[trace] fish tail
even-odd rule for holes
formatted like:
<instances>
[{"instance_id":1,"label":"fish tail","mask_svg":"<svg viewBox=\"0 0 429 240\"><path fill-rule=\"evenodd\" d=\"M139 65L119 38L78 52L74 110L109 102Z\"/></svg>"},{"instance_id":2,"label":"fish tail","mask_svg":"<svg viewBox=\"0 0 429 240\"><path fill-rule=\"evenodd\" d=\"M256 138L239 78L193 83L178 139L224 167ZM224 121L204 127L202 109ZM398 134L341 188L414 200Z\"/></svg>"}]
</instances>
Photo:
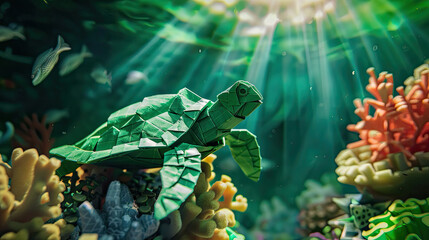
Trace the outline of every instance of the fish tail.
<instances>
[{"instance_id":1,"label":"fish tail","mask_svg":"<svg viewBox=\"0 0 429 240\"><path fill-rule=\"evenodd\" d=\"M92 57L93 55L92 53L88 51L88 49L86 45L83 45L82 47L81 54L84 58L87 57Z\"/></svg>"},{"instance_id":2,"label":"fish tail","mask_svg":"<svg viewBox=\"0 0 429 240\"><path fill-rule=\"evenodd\" d=\"M112 73L110 73L107 75L108 81L107 82L110 88L112 87Z\"/></svg>"},{"instance_id":3,"label":"fish tail","mask_svg":"<svg viewBox=\"0 0 429 240\"><path fill-rule=\"evenodd\" d=\"M64 51L66 51L71 50L71 46L70 48L69 44L65 43L64 39L59 35L58 36L58 42L55 52L60 53Z\"/></svg>"},{"instance_id":4,"label":"fish tail","mask_svg":"<svg viewBox=\"0 0 429 240\"><path fill-rule=\"evenodd\" d=\"M6 132L1 136L0 137L0 143L4 143L10 140L14 134L15 132L15 130L14 126L11 122L7 121L6 124Z\"/></svg>"},{"instance_id":5,"label":"fish tail","mask_svg":"<svg viewBox=\"0 0 429 240\"><path fill-rule=\"evenodd\" d=\"M23 40L26 40L26 38L23 34L24 28L23 26L19 26L16 30L15 32L15 36Z\"/></svg>"}]
</instances>

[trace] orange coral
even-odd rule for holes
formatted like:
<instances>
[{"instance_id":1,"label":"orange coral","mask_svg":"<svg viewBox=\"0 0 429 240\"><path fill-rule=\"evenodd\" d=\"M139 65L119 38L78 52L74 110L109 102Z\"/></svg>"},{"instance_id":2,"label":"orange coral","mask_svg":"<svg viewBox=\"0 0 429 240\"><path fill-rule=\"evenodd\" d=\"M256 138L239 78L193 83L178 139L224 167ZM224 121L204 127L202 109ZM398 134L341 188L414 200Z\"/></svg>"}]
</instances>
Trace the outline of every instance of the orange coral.
<instances>
[{"instance_id":1,"label":"orange coral","mask_svg":"<svg viewBox=\"0 0 429 240\"><path fill-rule=\"evenodd\" d=\"M366 90L373 95L376 99L364 99L363 105L359 98L353 102L356 107L355 114L359 116L362 120L356 124L352 124L347 127L348 130L358 132L362 140L350 144L346 147L350 149L368 145L372 151L371 160L373 162L385 159L389 154L394 153L402 152L407 158L406 162L409 167L413 166L415 161L414 153L421 151L429 151L429 109L429 71L425 70L421 72L420 79L416 80L408 93L405 93L403 86L396 88L398 96L393 97L393 75L386 72L380 73L378 78L376 78L373 67L366 70L370 76ZM373 117L369 113L371 105L375 110Z\"/></svg>"}]
</instances>

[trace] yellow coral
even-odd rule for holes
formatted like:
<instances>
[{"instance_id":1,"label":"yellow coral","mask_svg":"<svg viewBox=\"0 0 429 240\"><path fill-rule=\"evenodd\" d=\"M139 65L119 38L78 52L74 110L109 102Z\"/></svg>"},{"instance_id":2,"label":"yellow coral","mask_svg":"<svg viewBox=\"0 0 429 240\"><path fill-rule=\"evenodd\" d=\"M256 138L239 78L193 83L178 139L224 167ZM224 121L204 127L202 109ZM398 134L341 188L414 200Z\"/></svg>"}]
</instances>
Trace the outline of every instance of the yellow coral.
<instances>
[{"instance_id":1,"label":"yellow coral","mask_svg":"<svg viewBox=\"0 0 429 240\"><path fill-rule=\"evenodd\" d=\"M1 239L27 239L30 235L35 239L60 239L60 235L61 229L70 234L73 227L65 224L64 220L60 220L53 224L43 224L46 220L57 217L61 214L60 204L63 200L62 192L66 189L64 185L55 174L55 170L60 166L61 162L54 158L50 159L43 155L39 155L36 149L31 149L24 151L19 148L15 148L12 154L11 163L12 167L0 160L0 232L8 232L1 237ZM11 186L8 185L10 179Z\"/></svg>"},{"instance_id":2,"label":"yellow coral","mask_svg":"<svg viewBox=\"0 0 429 240\"><path fill-rule=\"evenodd\" d=\"M232 227L236 224L234 213L230 210L243 211L247 210L247 199L240 195L237 196L234 202L234 197L237 192L237 188L231 183L231 178L225 175L221 176L221 181L217 181L210 186L210 181L214 179L213 167L212 163L216 156L210 155L202 161L201 167L202 171L196 185L194 192L179 209L182 223L182 230L173 238L182 240L189 239L205 239L228 240L228 235L225 230L226 227ZM225 201L218 202L222 196Z\"/></svg>"}]
</instances>

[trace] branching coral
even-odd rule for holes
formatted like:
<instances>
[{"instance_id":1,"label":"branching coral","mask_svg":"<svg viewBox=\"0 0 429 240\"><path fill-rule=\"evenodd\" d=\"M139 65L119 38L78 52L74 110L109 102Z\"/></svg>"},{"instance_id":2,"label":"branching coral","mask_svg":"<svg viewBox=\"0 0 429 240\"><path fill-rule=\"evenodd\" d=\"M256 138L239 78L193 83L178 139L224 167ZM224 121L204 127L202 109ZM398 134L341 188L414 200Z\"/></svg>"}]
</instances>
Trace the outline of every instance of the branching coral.
<instances>
[{"instance_id":1,"label":"branching coral","mask_svg":"<svg viewBox=\"0 0 429 240\"><path fill-rule=\"evenodd\" d=\"M384 239L388 240L392 239L409 239L407 240L416 239L414 240L423 239L429 239L429 199L420 200L412 198L404 202L400 200L395 200L383 214L372 218L369 221L370 223L368 231L364 231L362 235L370 240L380 239Z\"/></svg>"},{"instance_id":2,"label":"branching coral","mask_svg":"<svg viewBox=\"0 0 429 240\"><path fill-rule=\"evenodd\" d=\"M361 140L348 145L346 150L341 151L335 160L338 165L336 172L339 176L338 180L342 183L355 185L360 190L366 189L376 197L390 198L425 197L428 192L420 190L429 188L427 177L429 173L429 162L428 158L429 144L429 99L429 70L416 71L420 78L409 84L409 90L407 94L402 86L396 89L399 94L393 98L393 75L382 72L377 79L372 67L368 71L370 77L367 89L376 99L365 99L363 105L360 100L355 100L356 113L362 120L356 124L348 125L349 130L358 132ZM370 106L375 108L374 116L370 116Z\"/></svg>"},{"instance_id":3,"label":"branching coral","mask_svg":"<svg viewBox=\"0 0 429 240\"><path fill-rule=\"evenodd\" d=\"M4 238L21 236L24 240L28 238L30 233L36 239L47 239L49 235L53 239L60 239L61 230L63 230L63 234L70 233L73 227L65 224L64 220L60 220L54 224L44 224L45 220L58 217L61 213L60 203L64 200L61 193L65 189L64 185L55 174L55 170L60 166L60 161L53 158L50 159L43 155L39 155L35 149L31 149L24 151L18 148L13 151L11 159L11 166L5 163L0 160L0 232L5 233ZM10 178L10 188L8 184Z\"/></svg>"},{"instance_id":4,"label":"branching coral","mask_svg":"<svg viewBox=\"0 0 429 240\"><path fill-rule=\"evenodd\" d=\"M234 197L237 192L237 188L232 183L230 177L223 175L221 179L210 185L210 181L214 179L215 175L212 171L213 167L211 162L215 159L215 155L210 155L201 162L202 172L193 193L180 208L178 212L174 212L176 224L179 228L172 227L167 230L163 230L161 225L161 233L164 238L168 235L175 235L173 239L229 239L229 235L227 227L233 227L236 223L234 214L231 210L244 211L247 209L247 199L241 195L237 195L234 201ZM176 234L172 234L168 232L172 229L182 229ZM223 201L218 200L223 196Z\"/></svg>"},{"instance_id":5,"label":"branching coral","mask_svg":"<svg viewBox=\"0 0 429 240\"><path fill-rule=\"evenodd\" d=\"M53 124L46 125L46 116L42 117L40 122L36 114L32 114L31 120L28 116L25 116L23 122L20 123L20 129L16 129L16 134L22 139L15 139L14 144L15 147L20 147L24 149L35 148L37 149L39 153L49 156L49 151L52 147L54 143L54 139L50 138L53 128Z\"/></svg>"},{"instance_id":6,"label":"branching coral","mask_svg":"<svg viewBox=\"0 0 429 240\"><path fill-rule=\"evenodd\" d=\"M356 108L355 113L363 120L355 124L348 125L348 130L358 132L362 140L348 145L347 148L354 148L362 146L369 145L372 151L371 158L372 162L384 159L391 153L402 152L407 158L406 162L409 167L413 165L410 161L416 160L412 153L420 151L429 151L429 146L429 107L429 70L421 71L421 78L417 80L408 93L406 95L403 86L397 88L398 96L393 97L393 76L384 72L380 73L378 78L376 78L373 67L367 70L370 76L369 83L366 88L376 99L365 99L363 105L359 98L354 101ZM369 115L370 106L375 107L375 112L373 116Z\"/></svg>"}]
</instances>

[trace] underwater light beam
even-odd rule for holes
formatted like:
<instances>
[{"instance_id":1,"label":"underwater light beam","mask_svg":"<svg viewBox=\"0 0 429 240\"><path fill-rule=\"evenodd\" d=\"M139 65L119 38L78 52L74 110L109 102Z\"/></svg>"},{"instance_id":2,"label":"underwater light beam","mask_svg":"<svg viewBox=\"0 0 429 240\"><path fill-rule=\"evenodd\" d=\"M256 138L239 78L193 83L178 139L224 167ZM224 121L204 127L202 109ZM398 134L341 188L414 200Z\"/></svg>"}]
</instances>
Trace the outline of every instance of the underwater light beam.
<instances>
[{"instance_id":1,"label":"underwater light beam","mask_svg":"<svg viewBox=\"0 0 429 240\"><path fill-rule=\"evenodd\" d=\"M119 66L119 68L115 69L113 72L113 79L116 79L126 75L130 69L136 62L141 61L142 56L143 56L152 50L152 48L162 40L159 36L155 35L154 37L139 50L128 60L124 63ZM174 19L170 22L173 24L179 20L175 19Z\"/></svg>"},{"instance_id":2,"label":"underwater light beam","mask_svg":"<svg viewBox=\"0 0 429 240\"><path fill-rule=\"evenodd\" d=\"M269 63L271 48L274 34L277 23L269 26L265 25L266 29L265 34L261 36L251 61L250 65L246 74L246 80L254 84L260 91L264 96L265 92L265 81L266 77L267 69ZM258 122L260 112L259 108L256 113L253 114L254 116L247 120L247 128L254 131ZM279 9L273 3L271 6L270 12L274 12L273 8L277 10Z\"/></svg>"},{"instance_id":3,"label":"underwater light beam","mask_svg":"<svg viewBox=\"0 0 429 240\"><path fill-rule=\"evenodd\" d=\"M231 73L233 72L232 67L226 70L227 62L231 57L231 53L234 49L234 44L238 39L243 28L243 22L239 20L233 32L231 43L227 48L226 52L222 53L222 54L210 73L207 82L202 91L202 95L209 95L210 92L216 92L221 90L219 89L224 89L229 83L226 81L219 82L219 77L224 77L225 72L228 71ZM212 88L216 85L215 89ZM238 78L234 81L239 80Z\"/></svg>"},{"instance_id":4,"label":"underwater light beam","mask_svg":"<svg viewBox=\"0 0 429 240\"><path fill-rule=\"evenodd\" d=\"M374 52L373 47L366 38L361 35L361 36L358 37L362 40L363 45L365 48L367 55L370 60L370 66L373 66L378 69L378 68L382 68L380 66L380 64L375 57L373 53ZM347 10L348 8L349 14L350 14L357 29L359 29L360 28L358 23L359 21L356 15L357 15L355 11L353 10L353 6L350 6L352 5L348 3L348 0L342 0L342 2L346 7Z\"/></svg>"}]
</instances>

